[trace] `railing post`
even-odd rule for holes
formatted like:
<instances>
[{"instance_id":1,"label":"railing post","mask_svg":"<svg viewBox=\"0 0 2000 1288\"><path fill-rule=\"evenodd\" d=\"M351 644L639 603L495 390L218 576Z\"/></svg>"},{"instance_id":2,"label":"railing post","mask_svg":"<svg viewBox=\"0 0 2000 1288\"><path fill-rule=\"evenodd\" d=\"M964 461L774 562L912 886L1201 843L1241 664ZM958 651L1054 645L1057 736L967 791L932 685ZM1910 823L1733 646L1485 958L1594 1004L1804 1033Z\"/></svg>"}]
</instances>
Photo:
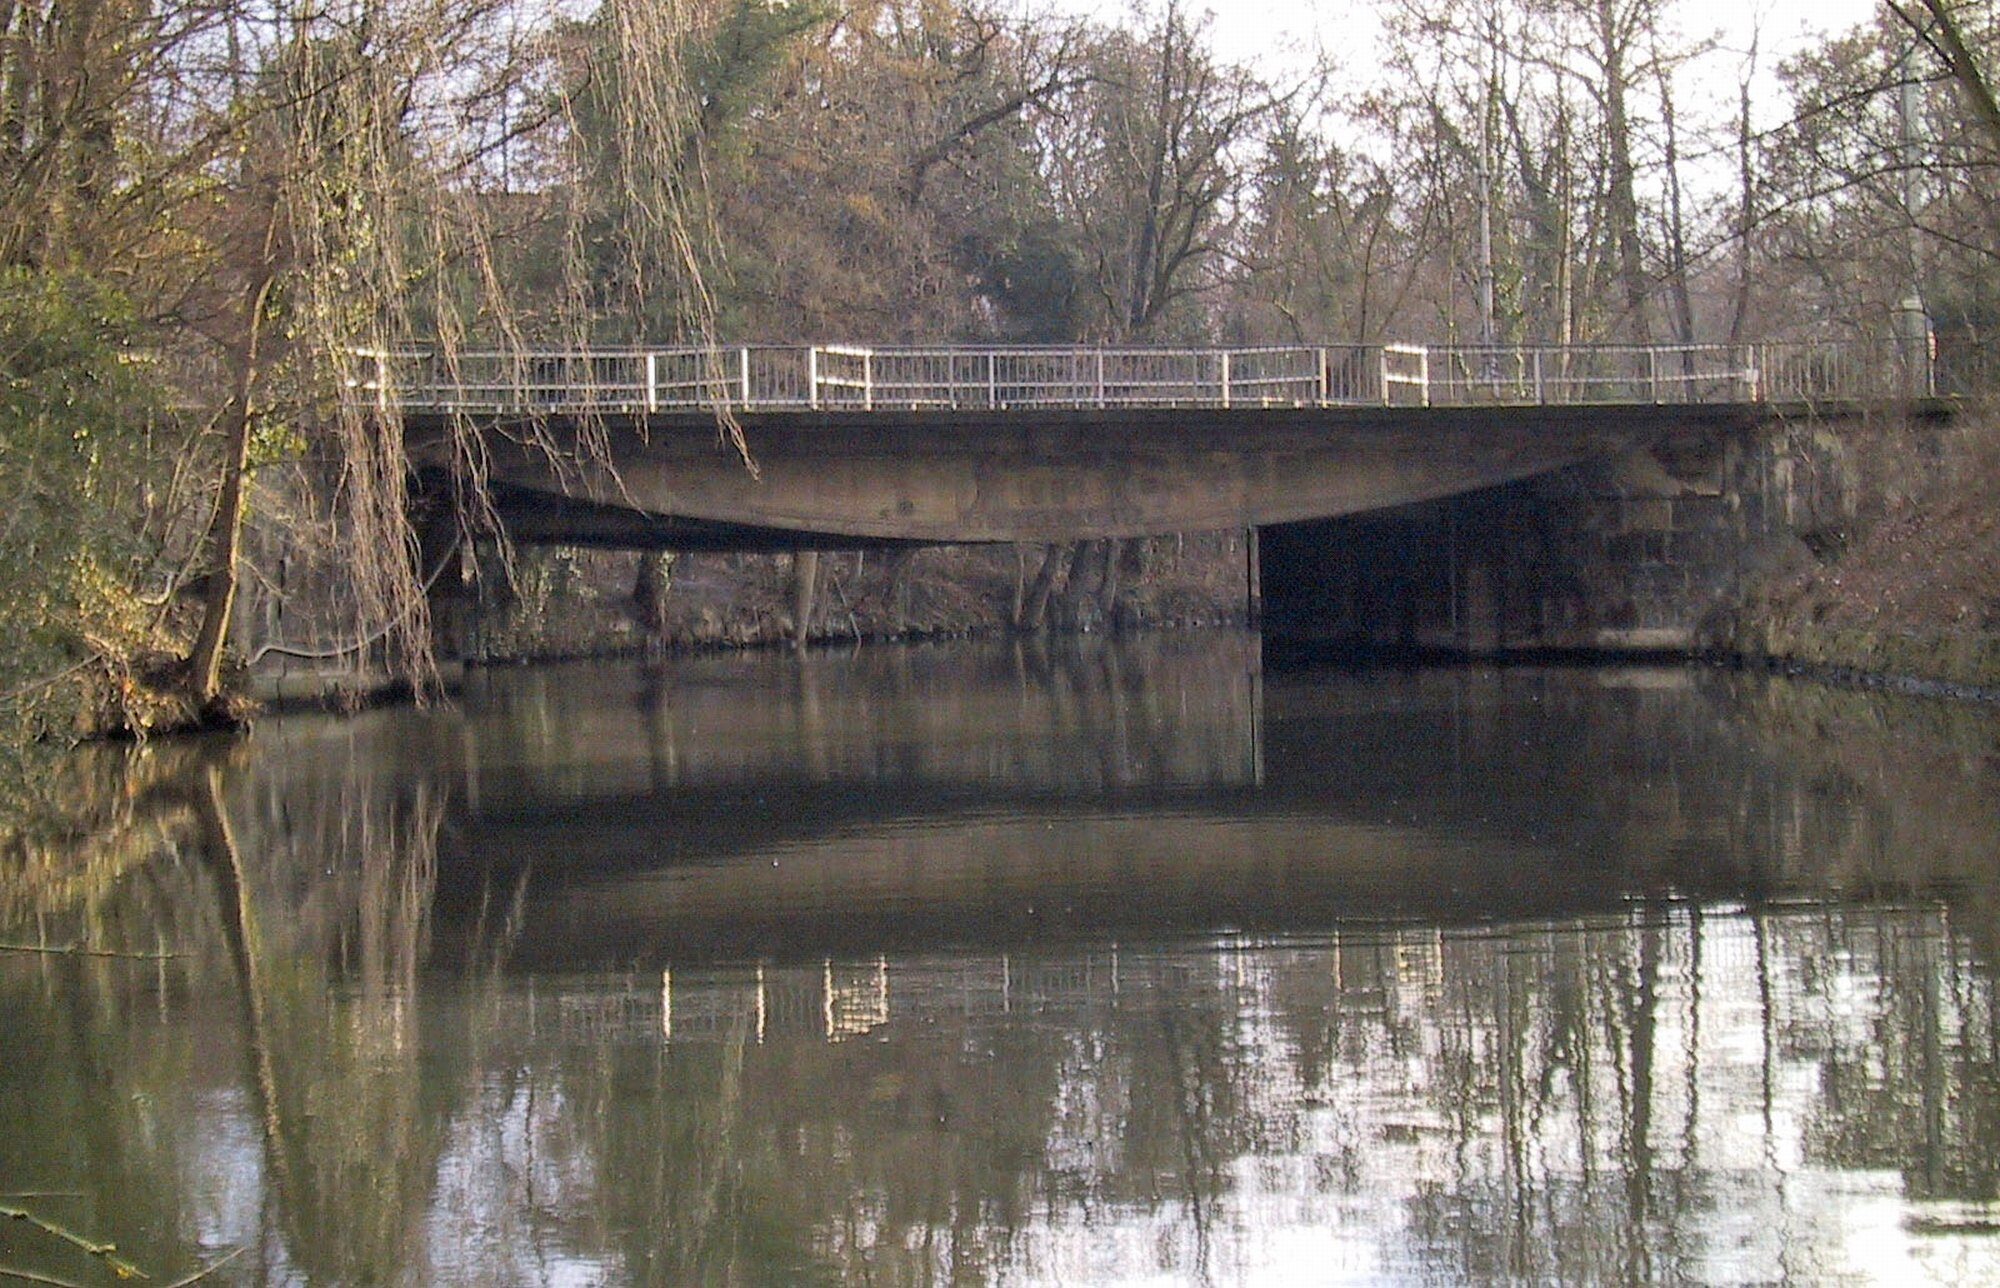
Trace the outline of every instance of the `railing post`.
<instances>
[{"instance_id":1,"label":"railing post","mask_svg":"<svg viewBox=\"0 0 2000 1288\"><path fill-rule=\"evenodd\" d=\"M987 378L988 410L998 410L997 387L997 361L999 354L990 351L987 355Z\"/></svg>"},{"instance_id":2,"label":"railing post","mask_svg":"<svg viewBox=\"0 0 2000 1288\"><path fill-rule=\"evenodd\" d=\"M1231 351L1224 349L1221 354L1221 406L1226 409L1231 406Z\"/></svg>"},{"instance_id":3,"label":"railing post","mask_svg":"<svg viewBox=\"0 0 2000 1288\"><path fill-rule=\"evenodd\" d=\"M1317 384L1316 401L1322 406L1328 404L1331 400L1330 373L1330 360L1328 350L1323 346L1316 349L1317 375Z\"/></svg>"},{"instance_id":4,"label":"railing post","mask_svg":"<svg viewBox=\"0 0 2000 1288\"><path fill-rule=\"evenodd\" d=\"M862 354L863 376L863 408L872 411L874 400L873 353L872 348L863 350Z\"/></svg>"},{"instance_id":5,"label":"railing post","mask_svg":"<svg viewBox=\"0 0 2000 1288\"><path fill-rule=\"evenodd\" d=\"M1648 384L1651 401L1657 404L1661 402L1659 383L1658 364L1658 358L1659 352L1657 347L1648 345L1647 350Z\"/></svg>"},{"instance_id":6,"label":"railing post","mask_svg":"<svg viewBox=\"0 0 2000 1288\"><path fill-rule=\"evenodd\" d=\"M659 409L658 386L657 354L649 349L644 356L645 383L644 400L645 407L648 412L655 412Z\"/></svg>"},{"instance_id":7,"label":"railing post","mask_svg":"<svg viewBox=\"0 0 2000 1288\"><path fill-rule=\"evenodd\" d=\"M1532 352L1533 358L1532 362L1534 397L1536 405L1547 405L1543 371L1543 350L1537 346Z\"/></svg>"},{"instance_id":8,"label":"railing post","mask_svg":"<svg viewBox=\"0 0 2000 1288\"><path fill-rule=\"evenodd\" d=\"M749 345L739 347L738 359L741 394L741 405L747 408L750 404L752 397L751 374L751 358Z\"/></svg>"},{"instance_id":9,"label":"railing post","mask_svg":"<svg viewBox=\"0 0 2000 1288\"><path fill-rule=\"evenodd\" d=\"M1389 345L1378 346L1378 368L1380 395L1383 405L1387 406L1392 404L1393 400L1391 392L1390 371L1390 358Z\"/></svg>"},{"instance_id":10,"label":"railing post","mask_svg":"<svg viewBox=\"0 0 2000 1288\"><path fill-rule=\"evenodd\" d=\"M1421 389L1421 405L1427 408L1432 405L1429 346L1419 346L1419 377Z\"/></svg>"},{"instance_id":11,"label":"railing post","mask_svg":"<svg viewBox=\"0 0 2000 1288\"><path fill-rule=\"evenodd\" d=\"M808 387L808 406L816 411L821 405L819 363L819 348L814 346L808 348L807 361Z\"/></svg>"},{"instance_id":12,"label":"railing post","mask_svg":"<svg viewBox=\"0 0 2000 1288\"><path fill-rule=\"evenodd\" d=\"M1106 402L1104 371L1105 355L1103 350L1100 346L1095 352L1095 365L1094 384L1095 404L1098 409L1104 409Z\"/></svg>"},{"instance_id":13,"label":"railing post","mask_svg":"<svg viewBox=\"0 0 2000 1288\"><path fill-rule=\"evenodd\" d=\"M1933 331L1924 302L1920 295L1913 293L1902 301L1895 318L1896 362L1900 376L1898 394L1904 397L1929 397L1935 394Z\"/></svg>"}]
</instances>

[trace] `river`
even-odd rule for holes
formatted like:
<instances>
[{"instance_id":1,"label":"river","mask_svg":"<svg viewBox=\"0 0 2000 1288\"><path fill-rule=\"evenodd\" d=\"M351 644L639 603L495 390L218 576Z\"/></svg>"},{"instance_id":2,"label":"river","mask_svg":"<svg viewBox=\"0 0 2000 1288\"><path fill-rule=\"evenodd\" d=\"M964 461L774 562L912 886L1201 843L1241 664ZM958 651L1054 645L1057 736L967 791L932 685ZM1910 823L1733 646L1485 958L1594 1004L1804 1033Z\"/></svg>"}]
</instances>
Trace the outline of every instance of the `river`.
<instances>
[{"instance_id":1,"label":"river","mask_svg":"<svg viewBox=\"0 0 2000 1288\"><path fill-rule=\"evenodd\" d=\"M0 856L0 1207L0 1266L81 1284L112 1283L114 1267L40 1224L102 1242L157 1282L284 1284L1885 1282L2000 1282L2000 712L1701 669L1265 666L1255 637L1220 633L722 656L480 672L453 706L265 720L248 739L79 755L62 785L81 825ZM79 944L116 956L22 951Z\"/></svg>"}]
</instances>

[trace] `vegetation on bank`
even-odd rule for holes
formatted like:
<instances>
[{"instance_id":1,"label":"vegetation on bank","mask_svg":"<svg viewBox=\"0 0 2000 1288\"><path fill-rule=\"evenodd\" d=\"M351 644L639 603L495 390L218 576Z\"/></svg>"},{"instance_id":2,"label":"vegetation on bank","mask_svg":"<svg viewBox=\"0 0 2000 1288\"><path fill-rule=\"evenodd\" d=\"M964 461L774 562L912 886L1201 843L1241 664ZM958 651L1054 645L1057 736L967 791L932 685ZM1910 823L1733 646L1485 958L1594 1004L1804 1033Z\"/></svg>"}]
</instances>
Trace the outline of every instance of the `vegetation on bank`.
<instances>
[{"instance_id":1,"label":"vegetation on bank","mask_svg":"<svg viewBox=\"0 0 2000 1288\"><path fill-rule=\"evenodd\" d=\"M14 755L39 740L233 720L231 670L274 655L375 665L420 685L428 678L431 624L401 445L352 394L381 348L709 340L1253 343L1416 337L1529 344L1892 334L1926 306L1947 374L1963 389L1984 378L2000 313L2000 119L1993 93L2000 15L1954 0L1886 0L1875 20L1797 53L1778 69L1783 103L1757 99L1770 59L1708 39L1689 0L1381 0L1388 31L1380 71L1329 64L1281 75L1230 64L1181 0L1161 0L1118 22L1036 16L987 0L617 0L553 9L537 0L358 0L333 7L220 0L186 7L18 0L0 13L0 373L0 738ZM973 554L935 558L892 592L935 586L939 618L1087 624L1164 594L1156 545L1003 552L997 577ZM478 442L466 437L436 525L488 546ZM653 618L693 604L660 584Z\"/></svg>"},{"instance_id":2,"label":"vegetation on bank","mask_svg":"<svg viewBox=\"0 0 2000 1288\"><path fill-rule=\"evenodd\" d=\"M2000 505L2000 409L1989 403L1969 406L1944 426L1858 432L1852 436L1847 486L1855 500L1844 520L1827 528L1812 547L1795 546L1787 558L1749 578L1714 645L1747 657L1831 672L1927 683L2000 694Z\"/></svg>"},{"instance_id":3,"label":"vegetation on bank","mask_svg":"<svg viewBox=\"0 0 2000 1288\"><path fill-rule=\"evenodd\" d=\"M1229 532L1118 543L1117 572L1109 567L1110 542L1085 542L1068 555L1084 566L1063 571L1060 587L1048 593L1038 628L1027 622L1046 551L1040 546L945 547L822 554L804 635L808 641L831 643L988 635L1033 629L1087 633L1140 629L1240 625L1251 615L1248 537ZM795 644L799 640L796 568L791 555L646 555L554 549L522 553L506 592L484 595L464 630L465 653L474 661L497 662L577 656Z\"/></svg>"}]
</instances>

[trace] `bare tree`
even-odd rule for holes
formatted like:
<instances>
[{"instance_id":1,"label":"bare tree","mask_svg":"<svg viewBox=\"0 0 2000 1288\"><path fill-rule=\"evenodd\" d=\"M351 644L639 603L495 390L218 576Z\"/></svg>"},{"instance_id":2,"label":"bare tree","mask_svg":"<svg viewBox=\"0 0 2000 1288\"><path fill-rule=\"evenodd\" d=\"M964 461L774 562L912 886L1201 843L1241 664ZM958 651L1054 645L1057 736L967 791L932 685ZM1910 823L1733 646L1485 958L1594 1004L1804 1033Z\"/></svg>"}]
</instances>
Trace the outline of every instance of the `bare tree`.
<instances>
[{"instance_id":1,"label":"bare tree","mask_svg":"<svg viewBox=\"0 0 2000 1288\"><path fill-rule=\"evenodd\" d=\"M2000 100L1996 95L1990 55L1984 58L1971 47L1963 18L1970 5L1948 3L1944 0L1921 0L1918 6L1903 0L1883 0L1890 12L1917 37L1955 84L1985 135L1989 147L2000 153Z\"/></svg>"},{"instance_id":2,"label":"bare tree","mask_svg":"<svg viewBox=\"0 0 2000 1288\"><path fill-rule=\"evenodd\" d=\"M1217 64L1175 0L1143 35L1117 30L1102 34L1088 55L1089 78L1066 97L1063 122L1049 139L1047 164L1060 213L1072 225L1083 248L1086 274L1103 310L1096 329L1110 339L1155 335L1176 320L1177 310L1217 284L1249 181L1244 156L1282 99L1242 70ZM1205 319L1181 313L1180 324L1199 333Z\"/></svg>"}]
</instances>

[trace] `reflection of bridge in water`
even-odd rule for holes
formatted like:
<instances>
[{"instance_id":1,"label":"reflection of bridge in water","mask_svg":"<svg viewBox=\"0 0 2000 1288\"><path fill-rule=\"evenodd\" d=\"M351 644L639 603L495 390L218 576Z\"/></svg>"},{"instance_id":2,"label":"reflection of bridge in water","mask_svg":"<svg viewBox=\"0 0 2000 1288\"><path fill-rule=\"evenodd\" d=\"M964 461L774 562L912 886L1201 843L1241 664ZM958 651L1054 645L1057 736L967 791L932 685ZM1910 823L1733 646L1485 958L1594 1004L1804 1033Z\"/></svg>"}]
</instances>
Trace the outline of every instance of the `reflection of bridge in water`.
<instances>
[{"instance_id":1,"label":"reflection of bridge in water","mask_svg":"<svg viewBox=\"0 0 2000 1288\"><path fill-rule=\"evenodd\" d=\"M1928 392L1928 361L1902 363L1893 344L1490 347L1393 345L1301 346L1222 349L777 346L379 356L374 379L356 390L386 419L401 421L417 461L434 473L452 468L454 435L476 430L498 515L516 540L682 549L848 547L867 544L1070 540L1268 526L1384 508L1505 483L1660 442L1694 443L1792 415L1848 411L1866 401ZM719 413L742 425L759 469L753 474L715 432Z\"/></svg>"},{"instance_id":2,"label":"reflection of bridge in water","mask_svg":"<svg viewBox=\"0 0 2000 1288\"><path fill-rule=\"evenodd\" d=\"M946 943L975 952L1150 936L1283 935L1303 925L1466 924L1604 913L1663 890L1694 898L1784 889L1784 873L1741 871L1730 829L1785 820L1742 820L1739 796L1767 772L1728 726L1707 721L1690 673L1376 673L1333 684L1258 673L1253 636L1206 640L1170 636L1080 643L1042 658L999 644L815 655L804 668L776 656L694 658L663 671L595 672L586 698L562 671L498 675L452 746L407 746L413 765L465 775L444 844L436 936L444 943L470 932L492 898L531 884L536 897L509 951L522 970L611 961L646 974L695 962L757 961L814 967ZM1611 711L1663 722L1640 743ZM1536 747L1537 774L1524 781L1514 760Z\"/></svg>"},{"instance_id":3,"label":"reflection of bridge in water","mask_svg":"<svg viewBox=\"0 0 2000 1288\"><path fill-rule=\"evenodd\" d=\"M730 1041L844 1041L864 1037L896 1023L935 1025L993 1020L1092 1021L1117 1013L1147 1014L1185 1001L1192 971L1208 976L1209 988L1232 988L1239 943L1215 941L1206 953L1121 952L1116 946L1051 955L987 954L931 959L825 959L817 964L774 964L659 972L656 987L590 988L558 993L556 1002L562 1034L567 1040L597 1044L700 1043ZM1403 1010L1416 1010L1442 986L1445 969L1444 937L1435 927L1383 927L1358 933L1333 931L1298 951L1330 966L1336 987L1400 998ZM1355 980L1343 975L1343 939L1353 941L1360 951ZM1256 948L1268 959L1269 944Z\"/></svg>"},{"instance_id":4,"label":"reflection of bridge in water","mask_svg":"<svg viewBox=\"0 0 2000 1288\"><path fill-rule=\"evenodd\" d=\"M1258 988L1274 976L1297 970L1320 976L1358 1012L1417 1014L1435 1006L1453 970L1454 941L1461 971L1468 951L1462 944L1487 932L1446 931L1435 925L1349 923L1324 929L1309 939L1278 945L1261 937L1223 936L1170 947L1074 946L1058 953L991 952L944 957L827 958L815 963L671 967L620 988L582 987L556 993L559 1021L564 1039L593 1044L630 1044L797 1041L836 1043L869 1036L896 1024L923 1026L1009 1022L1060 1022L1060 1028L1097 1027L1112 1014L1145 1015L1185 1003L1190 987L1218 992ZM1552 921L1612 934L1660 926L1663 912L1640 905ZM1717 934L1706 957L1709 968L1734 970L1751 966L1752 940ZM1243 972L1252 957L1260 963L1255 978ZM1776 917L1797 915L1781 905Z\"/></svg>"}]
</instances>

